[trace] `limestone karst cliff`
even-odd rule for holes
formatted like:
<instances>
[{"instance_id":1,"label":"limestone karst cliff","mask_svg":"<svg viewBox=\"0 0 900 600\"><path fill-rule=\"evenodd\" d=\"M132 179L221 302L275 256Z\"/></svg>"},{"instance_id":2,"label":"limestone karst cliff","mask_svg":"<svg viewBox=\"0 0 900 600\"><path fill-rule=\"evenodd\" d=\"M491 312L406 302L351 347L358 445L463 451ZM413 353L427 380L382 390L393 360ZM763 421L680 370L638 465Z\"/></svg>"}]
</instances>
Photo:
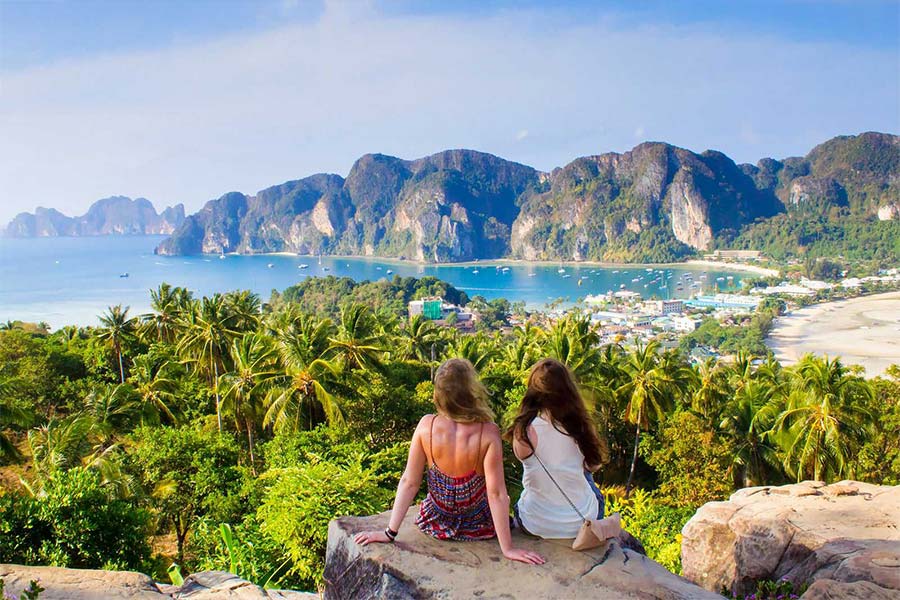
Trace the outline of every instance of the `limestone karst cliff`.
<instances>
[{"instance_id":1,"label":"limestone karst cliff","mask_svg":"<svg viewBox=\"0 0 900 600\"><path fill-rule=\"evenodd\" d=\"M38 207L34 213L20 213L7 226L4 233L9 237L39 237L74 236L171 234L181 225L185 217L184 207L180 204L166 208L158 215L152 204L145 198L132 199L124 196L115 196L96 201L83 216L69 217L52 208Z\"/></svg>"},{"instance_id":2,"label":"limestone karst cliff","mask_svg":"<svg viewBox=\"0 0 900 600\"><path fill-rule=\"evenodd\" d=\"M400 257L426 262L446 262L503 257L550 260L671 261L697 252L730 245L764 246L795 225L794 213L811 223L818 217L840 220L847 216L859 227L888 228L900 192L898 136L870 133L836 138L816 147L805 158L763 159L756 165L738 165L721 152L696 153L664 143L646 142L627 152L583 157L547 173L488 154L467 150L450 150L413 161L372 153L357 160L347 177L320 174L268 188L252 196L233 192L211 201L198 213L188 217L178 230L156 250L162 254L289 251L304 254L329 253Z\"/></svg>"}]
</instances>

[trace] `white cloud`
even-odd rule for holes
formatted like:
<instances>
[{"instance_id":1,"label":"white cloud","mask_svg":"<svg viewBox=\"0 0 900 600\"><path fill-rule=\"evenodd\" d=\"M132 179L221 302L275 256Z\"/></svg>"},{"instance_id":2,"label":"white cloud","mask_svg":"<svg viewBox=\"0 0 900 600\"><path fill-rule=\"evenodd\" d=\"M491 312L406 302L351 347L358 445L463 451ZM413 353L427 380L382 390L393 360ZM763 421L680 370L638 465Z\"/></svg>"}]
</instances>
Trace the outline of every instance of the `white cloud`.
<instances>
[{"instance_id":1,"label":"white cloud","mask_svg":"<svg viewBox=\"0 0 900 600\"><path fill-rule=\"evenodd\" d=\"M635 130L633 136L636 140L643 140L645 134L645 130L643 126L638 126Z\"/></svg>"},{"instance_id":2,"label":"white cloud","mask_svg":"<svg viewBox=\"0 0 900 600\"><path fill-rule=\"evenodd\" d=\"M549 28L543 15L521 12L476 17L428 16L387 17L375 14L370 4L331 2L318 20L251 35L226 37L211 43L67 62L5 75L0 85L0 221L41 204L81 213L93 200L111 194L144 195L160 205L184 201L190 210L228 190L250 191L324 170L345 175L355 158L366 152L382 152L413 158L451 147L473 147L548 170L580 155L629 150L645 127L655 138L698 150L718 148L741 160L802 153L832 135L872 129L897 131L898 67L892 54L834 45L801 43L680 28L621 29L607 22L555 23ZM764 149L735 131L739 123L754 123ZM541 143L522 144L522 123L536 124Z\"/></svg>"},{"instance_id":3,"label":"white cloud","mask_svg":"<svg viewBox=\"0 0 900 600\"><path fill-rule=\"evenodd\" d=\"M529 131L526 129L521 129L516 135L516 141L522 141L526 139L529 135Z\"/></svg>"}]
</instances>

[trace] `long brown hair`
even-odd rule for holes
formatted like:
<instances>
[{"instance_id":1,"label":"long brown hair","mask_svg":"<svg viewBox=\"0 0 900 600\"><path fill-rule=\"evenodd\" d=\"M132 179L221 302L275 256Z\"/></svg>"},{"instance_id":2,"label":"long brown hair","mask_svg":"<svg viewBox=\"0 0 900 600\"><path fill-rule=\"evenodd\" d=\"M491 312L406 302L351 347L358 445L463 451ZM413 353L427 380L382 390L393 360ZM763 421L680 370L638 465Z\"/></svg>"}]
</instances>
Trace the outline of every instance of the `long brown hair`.
<instances>
[{"instance_id":1,"label":"long brown hair","mask_svg":"<svg viewBox=\"0 0 900 600\"><path fill-rule=\"evenodd\" d=\"M487 422L493 422L494 414L487 403L488 391L479 380L476 370L468 360L456 358L445 361L435 372L434 383L434 401L440 413L454 421L462 423Z\"/></svg>"},{"instance_id":2,"label":"long brown hair","mask_svg":"<svg viewBox=\"0 0 900 600\"><path fill-rule=\"evenodd\" d=\"M550 414L554 426L573 438L584 456L586 466L594 470L606 461L605 447L598 434L571 371L562 363L554 359L546 358L535 364L530 372L527 390L522 400L519 412L505 436L508 439L518 439L533 447L527 435L527 428L543 409Z\"/></svg>"}]
</instances>

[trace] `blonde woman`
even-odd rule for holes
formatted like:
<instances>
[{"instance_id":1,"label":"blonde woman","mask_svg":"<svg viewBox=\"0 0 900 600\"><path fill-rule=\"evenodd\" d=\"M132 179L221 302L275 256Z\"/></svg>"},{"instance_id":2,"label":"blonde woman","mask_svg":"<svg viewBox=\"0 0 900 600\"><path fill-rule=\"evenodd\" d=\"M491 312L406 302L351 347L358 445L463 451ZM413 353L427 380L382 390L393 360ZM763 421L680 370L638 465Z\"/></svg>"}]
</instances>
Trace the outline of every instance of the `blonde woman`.
<instances>
[{"instance_id":1,"label":"blonde woman","mask_svg":"<svg viewBox=\"0 0 900 600\"><path fill-rule=\"evenodd\" d=\"M487 402L487 392L470 362L462 359L451 359L442 364L434 375L434 400L438 413L421 418L413 436L406 467L399 484L388 527L383 531L361 532L354 537L358 544L393 542L406 513L419 490L426 467L428 491L415 522L421 531L437 539L470 541L497 538L504 556L511 560L532 564L543 564L544 560L538 553L512 547L509 520L509 499L505 485L500 433Z\"/></svg>"}]
</instances>

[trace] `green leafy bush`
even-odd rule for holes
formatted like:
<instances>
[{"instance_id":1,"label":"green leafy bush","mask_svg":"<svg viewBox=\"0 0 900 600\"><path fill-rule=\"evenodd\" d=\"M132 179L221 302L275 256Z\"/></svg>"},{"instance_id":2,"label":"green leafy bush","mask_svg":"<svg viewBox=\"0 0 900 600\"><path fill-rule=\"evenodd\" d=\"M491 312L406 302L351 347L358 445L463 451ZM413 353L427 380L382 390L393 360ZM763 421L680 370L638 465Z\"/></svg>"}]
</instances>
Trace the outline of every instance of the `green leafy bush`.
<instances>
[{"instance_id":1,"label":"green leafy bush","mask_svg":"<svg viewBox=\"0 0 900 600\"><path fill-rule=\"evenodd\" d=\"M276 543L266 534L261 531L259 523L253 514L249 514L240 522L233 526L226 524L215 524L206 518L196 524L189 543L189 552L195 556L194 569L199 571L212 570L225 570L263 587L274 587L293 588L302 587L304 582L298 578L290 576L288 572L292 564L283 547Z\"/></svg>"},{"instance_id":2,"label":"green leafy bush","mask_svg":"<svg viewBox=\"0 0 900 600\"><path fill-rule=\"evenodd\" d=\"M653 559L671 571L680 574L681 570L681 529L696 511L696 507L687 506L675 507L667 505L651 494L641 489L635 489L627 499L612 490L604 490L607 502L606 515L617 512L622 516L622 527L642 542L649 558Z\"/></svg>"},{"instance_id":3,"label":"green leafy bush","mask_svg":"<svg viewBox=\"0 0 900 600\"><path fill-rule=\"evenodd\" d=\"M654 438L646 437L641 448L646 460L658 473L660 483L657 494L669 505L682 507L695 507L710 501L722 500L730 494L734 488L729 469L732 454L730 445L708 430L701 419L692 413L681 412L668 419Z\"/></svg>"},{"instance_id":4,"label":"green leafy bush","mask_svg":"<svg viewBox=\"0 0 900 600\"><path fill-rule=\"evenodd\" d=\"M257 512L260 531L282 547L293 564L289 574L298 578L310 589L321 582L329 521L339 516L372 514L386 510L394 494L379 486L381 476L373 470L363 467L358 460L342 465L322 461L268 472L261 478L267 486L263 501Z\"/></svg>"},{"instance_id":5,"label":"green leafy bush","mask_svg":"<svg viewBox=\"0 0 900 600\"><path fill-rule=\"evenodd\" d=\"M41 495L35 498L12 493L0 495L0 562L50 565L74 568L143 569L151 555L147 539L149 531L149 514L127 501L109 498L98 473L78 467L65 471L56 471L45 481Z\"/></svg>"},{"instance_id":6,"label":"green leafy bush","mask_svg":"<svg viewBox=\"0 0 900 600\"><path fill-rule=\"evenodd\" d=\"M199 518L206 516L217 522L230 522L242 513L241 491L247 474L238 467L238 445L231 436L197 429L192 426L177 427L143 428L134 433L135 446L130 456L133 469L137 472L144 487L151 495L151 504L158 514L162 524L172 526L176 533L179 562L183 562L184 545L189 531Z\"/></svg>"}]
</instances>

